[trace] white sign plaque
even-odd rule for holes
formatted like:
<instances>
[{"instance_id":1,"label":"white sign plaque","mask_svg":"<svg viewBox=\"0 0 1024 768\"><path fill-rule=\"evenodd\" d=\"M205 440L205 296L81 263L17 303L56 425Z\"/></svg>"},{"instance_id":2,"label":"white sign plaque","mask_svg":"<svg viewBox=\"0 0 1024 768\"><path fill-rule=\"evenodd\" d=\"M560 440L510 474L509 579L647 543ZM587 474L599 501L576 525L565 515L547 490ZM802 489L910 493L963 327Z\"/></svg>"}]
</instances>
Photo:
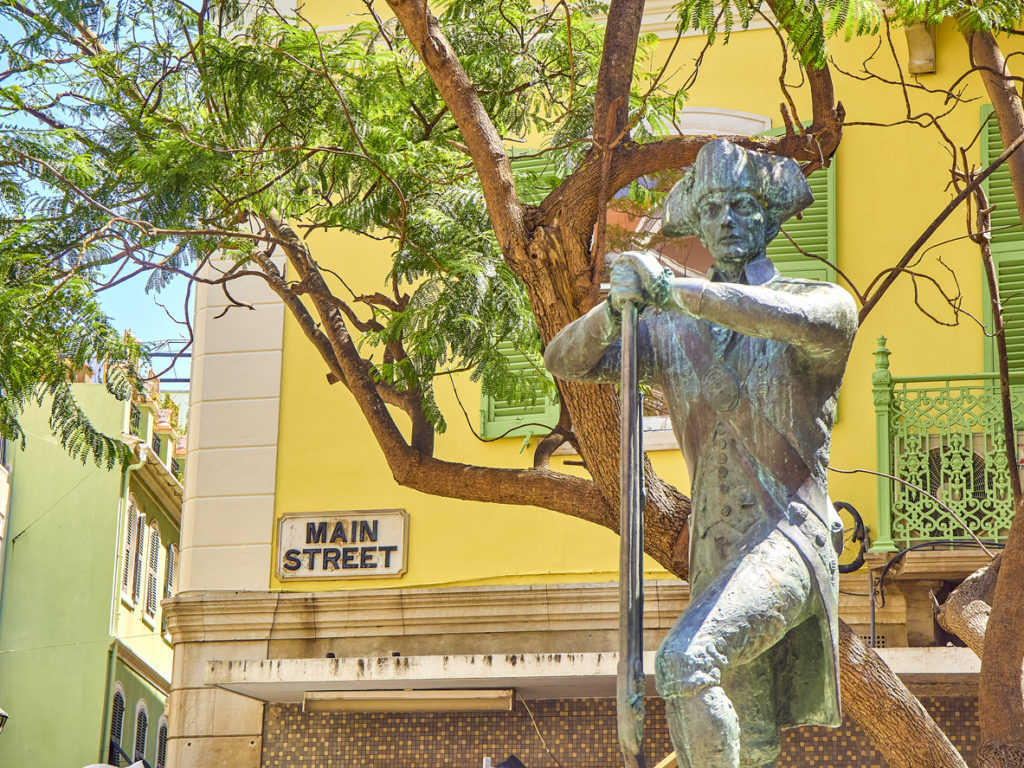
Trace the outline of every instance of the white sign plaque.
<instances>
[{"instance_id":1,"label":"white sign plaque","mask_svg":"<svg viewBox=\"0 0 1024 768\"><path fill-rule=\"evenodd\" d=\"M395 577L404 574L407 567L408 515L403 509L321 513L291 513L283 515L279 522L277 573L281 579L335 579Z\"/></svg>"}]
</instances>

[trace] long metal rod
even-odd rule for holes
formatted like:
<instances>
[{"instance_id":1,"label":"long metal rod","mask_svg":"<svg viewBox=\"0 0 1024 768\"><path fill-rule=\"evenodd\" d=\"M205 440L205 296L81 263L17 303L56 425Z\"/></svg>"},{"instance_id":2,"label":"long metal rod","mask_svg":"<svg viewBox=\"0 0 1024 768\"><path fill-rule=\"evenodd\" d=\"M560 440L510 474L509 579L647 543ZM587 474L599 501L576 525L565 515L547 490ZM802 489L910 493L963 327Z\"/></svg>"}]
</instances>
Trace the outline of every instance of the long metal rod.
<instances>
[{"instance_id":1,"label":"long metal rod","mask_svg":"<svg viewBox=\"0 0 1024 768\"><path fill-rule=\"evenodd\" d=\"M620 747L627 768L644 768L643 743L645 679L643 667L643 592L642 569L643 535L643 477L642 470L640 400L637 361L637 332L638 314L636 306L630 302L622 310L620 453L620 598L619 658L617 673L617 728Z\"/></svg>"}]
</instances>

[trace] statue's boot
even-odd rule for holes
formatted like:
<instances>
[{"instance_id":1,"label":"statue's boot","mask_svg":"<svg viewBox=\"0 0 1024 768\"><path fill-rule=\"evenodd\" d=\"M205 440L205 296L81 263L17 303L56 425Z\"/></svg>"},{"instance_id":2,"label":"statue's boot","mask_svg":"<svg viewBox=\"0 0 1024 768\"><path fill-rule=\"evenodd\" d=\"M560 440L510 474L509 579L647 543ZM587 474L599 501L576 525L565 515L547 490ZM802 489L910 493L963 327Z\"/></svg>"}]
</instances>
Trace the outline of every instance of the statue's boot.
<instances>
[{"instance_id":1,"label":"statue's boot","mask_svg":"<svg viewBox=\"0 0 1024 768\"><path fill-rule=\"evenodd\" d=\"M739 768L740 729L737 715L731 701L720 686L711 686L691 696L683 695L670 696L666 701L667 717L671 739L675 748L680 768Z\"/></svg>"}]
</instances>

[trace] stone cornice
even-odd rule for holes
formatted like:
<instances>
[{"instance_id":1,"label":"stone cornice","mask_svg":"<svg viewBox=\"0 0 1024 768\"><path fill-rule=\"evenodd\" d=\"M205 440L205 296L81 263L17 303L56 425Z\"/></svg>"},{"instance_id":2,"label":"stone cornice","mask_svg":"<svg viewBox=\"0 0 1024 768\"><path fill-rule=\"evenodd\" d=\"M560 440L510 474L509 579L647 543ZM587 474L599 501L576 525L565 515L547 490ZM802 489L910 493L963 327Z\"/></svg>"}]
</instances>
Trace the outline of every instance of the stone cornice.
<instances>
[{"instance_id":1,"label":"stone cornice","mask_svg":"<svg viewBox=\"0 0 1024 768\"><path fill-rule=\"evenodd\" d=\"M667 39L677 37L676 26L678 22L678 17L673 11L674 6L678 4L678 0L647 0L644 11L640 30L642 34L654 33L660 38ZM320 25L317 28L320 33L347 30L353 25L351 23ZM767 29L771 25L760 16L755 16L746 29ZM733 14L733 32L742 31L740 19L737 15ZM704 32L689 30L683 33L682 37L703 36ZM604 15L596 17L603 24ZM720 31L724 31L724 27L719 25Z\"/></svg>"},{"instance_id":2,"label":"stone cornice","mask_svg":"<svg viewBox=\"0 0 1024 768\"><path fill-rule=\"evenodd\" d=\"M618 627L618 587L616 582L537 585L512 585L307 592L233 591L188 592L162 602L173 643L414 636L525 632L542 633L610 631ZM689 588L685 582L669 579L646 581L644 627L655 632L669 629L689 603ZM840 616L850 624L867 625L870 621L867 571L841 577ZM902 598L896 590L884 607L875 607L878 624L904 624L906 615ZM937 554L949 559L949 552Z\"/></svg>"},{"instance_id":3,"label":"stone cornice","mask_svg":"<svg viewBox=\"0 0 1024 768\"><path fill-rule=\"evenodd\" d=\"M136 445L132 451L137 460L145 460L137 475L175 523L180 527L183 495L183 489L181 484L166 465L146 446Z\"/></svg>"},{"instance_id":4,"label":"stone cornice","mask_svg":"<svg viewBox=\"0 0 1024 768\"><path fill-rule=\"evenodd\" d=\"M678 4L678 0L646 0L641 28L641 32L645 34L654 33L660 38L673 38L677 36L676 26L678 22L678 16L672 9ZM746 29L767 29L771 25L762 17L756 14ZM742 31L740 19L733 13L733 32ZM689 30L683 33L683 37L698 36L703 36L704 32ZM724 27L719 23L719 30L724 32Z\"/></svg>"},{"instance_id":5,"label":"stone cornice","mask_svg":"<svg viewBox=\"0 0 1024 768\"><path fill-rule=\"evenodd\" d=\"M472 633L590 631L618 627L618 588L616 583L582 584L526 585L304 593L240 592L200 592L183 594L162 603L174 643L212 641L424 635ZM661 580L645 584L645 628L668 629L688 603L689 588L683 581Z\"/></svg>"}]
</instances>

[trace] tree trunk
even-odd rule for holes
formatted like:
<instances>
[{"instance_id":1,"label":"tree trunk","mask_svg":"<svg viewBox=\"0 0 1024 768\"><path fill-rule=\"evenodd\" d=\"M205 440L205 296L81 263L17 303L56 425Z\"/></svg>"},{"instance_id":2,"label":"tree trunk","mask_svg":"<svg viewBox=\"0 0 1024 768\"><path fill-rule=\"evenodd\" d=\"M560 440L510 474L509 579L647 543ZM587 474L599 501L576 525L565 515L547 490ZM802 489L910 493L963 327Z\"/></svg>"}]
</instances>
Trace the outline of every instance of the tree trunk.
<instances>
[{"instance_id":1,"label":"tree trunk","mask_svg":"<svg viewBox=\"0 0 1024 768\"><path fill-rule=\"evenodd\" d=\"M877 750L882 753L891 768L967 768L963 759L916 698L872 649L867 646L844 622L840 622L840 687L844 711L863 729Z\"/></svg>"},{"instance_id":2,"label":"tree trunk","mask_svg":"<svg viewBox=\"0 0 1024 768\"><path fill-rule=\"evenodd\" d=\"M947 598L936 612L936 618L941 626L961 639L979 658L983 658L985 636L1001 560L999 557L964 580Z\"/></svg>"},{"instance_id":3,"label":"tree trunk","mask_svg":"<svg viewBox=\"0 0 1024 768\"><path fill-rule=\"evenodd\" d=\"M455 118L478 171L497 238L508 263L526 286L544 343L590 307L595 273L604 254L593 254L592 234L604 201L618 189L641 175L688 164L703 141L686 136L641 146L624 141L606 150L605 163L585 162L538 207L522 206L515 196L508 160L497 134L449 43L422 0L388 0ZM892 768L965 768L964 763L922 707L874 652L862 645L844 625L840 646L844 707L869 734ZM559 386L583 459L606 506L596 512L590 504L586 515L566 503L563 511L618 529L618 402L612 387L563 382ZM428 484L426 475L480 470L418 455L399 438L379 397L351 356L351 343L347 340L337 350L351 389L371 422L378 422L378 438L399 483L430 489L426 492L462 497L458 483ZM689 501L649 471L645 512L645 548L663 567L682 577L686 575L685 549ZM826 68L808 73L814 104L814 126L806 133L756 139L735 137L745 146L755 145L819 164L831 157L842 133L842 107L834 104L829 72ZM631 69L618 60L603 62L597 90L605 107L595 115L595 123L611 141L618 139L627 105ZM605 55L618 54L637 44L620 38L635 37L642 0L612 0L609 19L620 15L633 24L609 25ZM478 483L475 498L507 503L518 502L516 495L490 494ZM534 476L541 489L558 480L548 474Z\"/></svg>"},{"instance_id":4,"label":"tree trunk","mask_svg":"<svg viewBox=\"0 0 1024 768\"><path fill-rule=\"evenodd\" d=\"M1013 80L1007 77L1010 73L1005 59L997 42L991 32L964 32L973 65L982 68L981 77L999 125L1003 146L1008 147L1024 130L1024 110ZM1024 221L1024 151L1018 151L1007 160L1019 214Z\"/></svg>"},{"instance_id":5,"label":"tree trunk","mask_svg":"<svg viewBox=\"0 0 1024 768\"><path fill-rule=\"evenodd\" d=\"M1020 601L1019 588L1024 581L1024 523L1021 519L1022 504L1016 499L1014 520L1002 556L984 642L988 652L983 656L979 687L979 716L982 738L977 768L1020 768L1024 763L1024 656L1024 601ZM995 38L988 32L964 32L974 64L982 68L982 78L998 119L1003 142L1008 146L1024 131L1024 109ZM1019 212L1024 219L1024 153L1018 151L1007 161Z\"/></svg>"}]
</instances>

